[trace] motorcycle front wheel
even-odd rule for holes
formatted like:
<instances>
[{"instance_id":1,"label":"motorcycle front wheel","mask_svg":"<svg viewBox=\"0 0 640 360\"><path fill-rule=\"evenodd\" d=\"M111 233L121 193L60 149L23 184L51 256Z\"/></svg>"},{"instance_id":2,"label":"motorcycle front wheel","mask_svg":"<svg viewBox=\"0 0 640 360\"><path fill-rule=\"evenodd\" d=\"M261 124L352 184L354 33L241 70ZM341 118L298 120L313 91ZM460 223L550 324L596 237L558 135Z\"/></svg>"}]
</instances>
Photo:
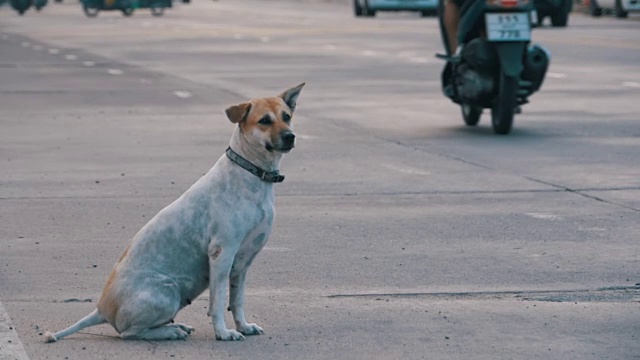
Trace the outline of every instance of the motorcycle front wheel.
<instances>
[{"instance_id":1,"label":"motorcycle front wheel","mask_svg":"<svg viewBox=\"0 0 640 360\"><path fill-rule=\"evenodd\" d=\"M101 9L93 7L86 6L88 5L83 5L83 10L86 16L89 17L96 17Z\"/></svg>"},{"instance_id":2,"label":"motorcycle front wheel","mask_svg":"<svg viewBox=\"0 0 640 360\"><path fill-rule=\"evenodd\" d=\"M461 107L463 119L467 126L476 126L480 120L482 114L483 108L463 103Z\"/></svg>"},{"instance_id":3,"label":"motorcycle front wheel","mask_svg":"<svg viewBox=\"0 0 640 360\"><path fill-rule=\"evenodd\" d=\"M125 7L121 9L122 15L126 17L129 17L133 15L134 9L131 7Z\"/></svg>"},{"instance_id":4,"label":"motorcycle front wheel","mask_svg":"<svg viewBox=\"0 0 640 360\"><path fill-rule=\"evenodd\" d=\"M491 110L493 130L497 134L503 135L508 134L511 130L517 104L517 99L518 81L517 77L511 77L501 74L499 83L500 85L498 95Z\"/></svg>"}]
</instances>

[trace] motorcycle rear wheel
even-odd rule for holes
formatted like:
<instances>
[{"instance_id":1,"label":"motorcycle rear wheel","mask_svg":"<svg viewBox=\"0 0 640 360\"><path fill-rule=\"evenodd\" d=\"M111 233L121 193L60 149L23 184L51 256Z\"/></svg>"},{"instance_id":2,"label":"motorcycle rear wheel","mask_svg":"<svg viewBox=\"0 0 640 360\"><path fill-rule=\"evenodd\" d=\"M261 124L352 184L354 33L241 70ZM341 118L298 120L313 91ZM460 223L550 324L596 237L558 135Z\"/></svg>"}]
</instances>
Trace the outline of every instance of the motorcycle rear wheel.
<instances>
[{"instance_id":1,"label":"motorcycle rear wheel","mask_svg":"<svg viewBox=\"0 0 640 360\"><path fill-rule=\"evenodd\" d=\"M164 7L158 7L152 6L150 10L151 10L151 14L156 17L162 16L164 13Z\"/></svg>"},{"instance_id":2,"label":"motorcycle rear wheel","mask_svg":"<svg viewBox=\"0 0 640 360\"><path fill-rule=\"evenodd\" d=\"M475 126L479 123L483 110L482 108L464 103L460 105L461 107L463 119L467 126Z\"/></svg>"},{"instance_id":3,"label":"motorcycle rear wheel","mask_svg":"<svg viewBox=\"0 0 640 360\"><path fill-rule=\"evenodd\" d=\"M517 99L518 81L517 77L510 77L500 73L499 91L498 95L491 110L493 130L497 134L504 135L508 134L511 130L517 104Z\"/></svg>"}]
</instances>

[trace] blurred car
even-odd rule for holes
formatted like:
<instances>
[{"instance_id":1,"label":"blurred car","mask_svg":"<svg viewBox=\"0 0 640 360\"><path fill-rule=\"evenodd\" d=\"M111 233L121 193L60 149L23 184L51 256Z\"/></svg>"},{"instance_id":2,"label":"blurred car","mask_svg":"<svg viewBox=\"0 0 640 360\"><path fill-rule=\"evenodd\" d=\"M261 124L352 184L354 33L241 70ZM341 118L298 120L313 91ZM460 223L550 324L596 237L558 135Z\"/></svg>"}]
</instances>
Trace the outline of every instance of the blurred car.
<instances>
[{"instance_id":1,"label":"blurred car","mask_svg":"<svg viewBox=\"0 0 640 360\"><path fill-rule=\"evenodd\" d=\"M590 9L590 14L593 16L601 16L603 12L603 9L613 9L615 16L619 18L623 18L627 17L630 11L640 11L640 0L591 0L589 4Z\"/></svg>"},{"instance_id":2,"label":"blurred car","mask_svg":"<svg viewBox=\"0 0 640 360\"><path fill-rule=\"evenodd\" d=\"M573 0L534 0L534 4L536 13L537 21L537 25L540 26L546 17L550 18L552 26L557 27L566 27L568 23L568 19L573 6Z\"/></svg>"},{"instance_id":3,"label":"blurred car","mask_svg":"<svg viewBox=\"0 0 640 360\"><path fill-rule=\"evenodd\" d=\"M437 15L438 0L353 0L354 15L358 17L364 16L369 17L375 16L377 11L414 11L419 12L423 16L432 16Z\"/></svg>"}]
</instances>

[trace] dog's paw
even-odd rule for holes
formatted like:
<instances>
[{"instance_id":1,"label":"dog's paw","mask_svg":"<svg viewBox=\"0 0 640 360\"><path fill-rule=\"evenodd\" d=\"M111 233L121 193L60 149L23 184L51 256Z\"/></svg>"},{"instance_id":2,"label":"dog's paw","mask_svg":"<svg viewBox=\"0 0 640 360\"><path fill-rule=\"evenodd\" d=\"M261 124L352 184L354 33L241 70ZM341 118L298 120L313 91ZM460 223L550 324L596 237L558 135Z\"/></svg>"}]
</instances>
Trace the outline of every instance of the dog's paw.
<instances>
[{"instance_id":1,"label":"dog's paw","mask_svg":"<svg viewBox=\"0 0 640 360\"><path fill-rule=\"evenodd\" d=\"M175 328L175 332L169 337L168 336L167 340L186 340L189 334L189 333L179 328Z\"/></svg>"},{"instance_id":2,"label":"dog's paw","mask_svg":"<svg viewBox=\"0 0 640 360\"><path fill-rule=\"evenodd\" d=\"M226 329L221 331L216 331L216 339L222 341L240 341L245 339L245 338L240 332L233 330Z\"/></svg>"},{"instance_id":3,"label":"dog's paw","mask_svg":"<svg viewBox=\"0 0 640 360\"><path fill-rule=\"evenodd\" d=\"M260 335L264 334L264 330L261 327L254 323L250 323L236 329L241 333L241 334L249 336L254 335Z\"/></svg>"},{"instance_id":4,"label":"dog's paw","mask_svg":"<svg viewBox=\"0 0 640 360\"><path fill-rule=\"evenodd\" d=\"M177 324L172 324L175 326L179 328L188 334L190 334L193 332L195 332L195 328L192 327L188 325L184 324L179 324L179 323Z\"/></svg>"}]
</instances>

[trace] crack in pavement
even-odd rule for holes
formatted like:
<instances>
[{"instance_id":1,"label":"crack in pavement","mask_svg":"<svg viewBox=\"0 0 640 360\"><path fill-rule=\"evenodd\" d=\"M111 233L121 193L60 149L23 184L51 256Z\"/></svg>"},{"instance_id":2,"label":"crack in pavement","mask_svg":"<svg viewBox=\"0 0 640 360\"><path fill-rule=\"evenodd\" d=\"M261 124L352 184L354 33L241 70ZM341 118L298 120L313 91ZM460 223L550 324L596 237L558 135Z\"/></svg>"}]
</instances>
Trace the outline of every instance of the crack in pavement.
<instances>
[{"instance_id":1,"label":"crack in pavement","mask_svg":"<svg viewBox=\"0 0 640 360\"><path fill-rule=\"evenodd\" d=\"M466 160L456 156L435 152L422 148L403 143L397 140L386 139L377 135L373 135L374 138L414 150L415 151L420 151L432 155L442 157L460 162L489 171L500 172L514 176L518 176L530 181L548 186L550 186L562 191L575 194L592 200L619 207L638 212L640 212L640 208L636 208L619 203L607 200L591 195L583 193L583 191L599 191L601 190L591 188L581 189L573 189L565 186L542 180L533 177L506 172L481 164ZM624 188L626 190L637 190L637 187L631 187L629 188ZM612 189L622 189L622 188L609 188ZM601 191L609 191L604 189Z\"/></svg>"},{"instance_id":2,"label":"crack in pavement","mask_svg":"<svg viewBox=\"0 0 640 360\"><path fill-rule=\"evenodd\" d=\"M525 177L526 179L542 184L554 187L567 192L579 195L583 197L607 204L616 206L624 208L633 211L640 212L640 209L603 199L602 198L587 194L584 193L584 191L600 191L596 189L585 189L587 190L579 189L572 189L568 187L561 185L541 180L531 177Z\"/></svg>"},{"instance_id":3,"label":"crack in pavement","mask_svg":"<svg viewBox=\"0 0 640 360\"><path fill-rule=\"evenodd\" d=\"M549 290L523 290L499 291L455 292L432 292L366 293L336 294L325 296L328 298L334 299L345 298L365 298L379 300L386 298L413 298L436 299L479 300L504 300L513 299L527 301L568 302L640 302L640 282L634 286L616 286L593 289Z\"/></svg>"}]
</instances>

